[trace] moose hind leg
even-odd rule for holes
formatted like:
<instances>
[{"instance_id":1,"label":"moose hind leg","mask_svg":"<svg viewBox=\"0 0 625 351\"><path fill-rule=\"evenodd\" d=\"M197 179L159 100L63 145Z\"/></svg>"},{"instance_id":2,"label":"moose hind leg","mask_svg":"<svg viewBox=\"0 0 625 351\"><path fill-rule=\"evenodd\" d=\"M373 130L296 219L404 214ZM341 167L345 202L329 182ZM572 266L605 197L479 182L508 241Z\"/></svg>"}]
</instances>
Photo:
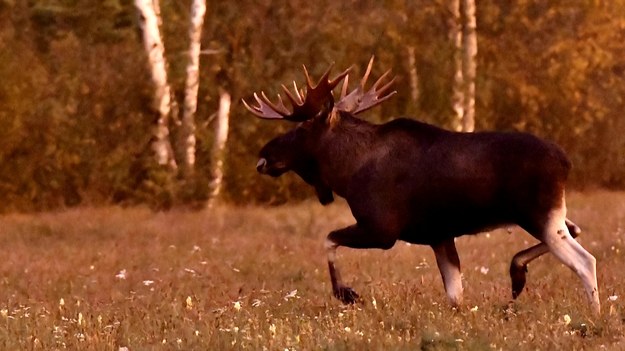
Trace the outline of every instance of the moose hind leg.
<instances>
[{"instance_id":1,"label":"moose hind leg","mask_svg":"<svg viewBox=\"0 0 625 351\"><path fill-rule=\"evenodd\" d=\"M594 313L599 314L600 310L599 292L598 291L596 271L596 259L577 242L569 232L569 227L566 218L566 208L563 204L561 208L553 210L550 215L546 224L543 228L542 235L537 237L547 245L550 251L562 262L577 274L582 281L592 308Z\"/></svg>"},{"instance_id":2,"label":"moose hind leg","mask_svg":"<svg viewBox=\"0 0 625 351\"><path fill-rule=\"evenodd\" d=\"M539 243L527 249L521 251L514 255L513 259L512 259L509 271L512 284L512 296L514 300L521 294L525 286L526 282L527 264L533 260L550 251L547 245L543 243Z\"/></svg>"},{"instance_id":3,"label":"moose hind leg","mask_svg":"<svg viewBox=\"0 0 625 351\"><path fill-rule=\"evenodd\" d=\"M362 226L357 224L331 232L327 237L325 244L327 256L329 272L334 296L342 302L346 304L350 304L354 303L359 299L359 295L352 289L344 284L341 278L340 272L336 265L336 249L340 246L344 246L352 248L373 248L388 249L392 247L397 239L393 236L386 236L366 229Z\"/></svg>"},{"instance_id":4,"label":"moose hind leg","mask_svg":"<svg viewBox=\"0 0 625 351\"><path fill-rule=\"evenodd\" d=\"M437 245L432 245L440 273L443 280L445 291L453 307L458 307L462 304L463 296L463 289L462 285L460 263L454 240L452 237Z\"/></svg>"},{"instance_id":5,"label":"moose hind leg","mask_svg":"<svg viewBox=\"0 0 625 351\"><path fill-rule=\"evenodd\" d=\"M550 251L546 244L541 242L527 249L521 251L514 255L513 259L512 259L509 271L512 284L512 296L515 300L522 292L526 283L526 273L528 272L527 265L532 261ZM581 233L581 229L574 223L567 218L565 222L569 232L574 239Z\"/></svg>"}]
</instances>

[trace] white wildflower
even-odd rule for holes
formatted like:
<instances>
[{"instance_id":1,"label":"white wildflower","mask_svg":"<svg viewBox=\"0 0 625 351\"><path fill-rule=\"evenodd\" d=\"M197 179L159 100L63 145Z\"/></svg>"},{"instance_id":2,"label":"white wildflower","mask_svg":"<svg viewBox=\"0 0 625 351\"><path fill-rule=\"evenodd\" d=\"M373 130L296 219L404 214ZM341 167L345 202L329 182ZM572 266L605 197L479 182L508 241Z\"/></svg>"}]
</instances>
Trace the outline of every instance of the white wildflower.
<instances>
[{"instance_id":1,"label":"white wildflower","mask_svg":"<svg viewBox=\"0 0 625 351\"><path fill-rule=\"evenodd\" d=\"M115 276L116 278L120 280L125 280L127 277L127 273L126 269L121 269Z\"/></svg>"},{"instance_id":2,"label":"white wildflower","mask_svg":"<svg viewBox=\"0 0 625 351\"><path fill-rule=\"evenodd\" d=\"M144 286L149 286L155 283L154 282L153 280L143 280L143 282L142 282Z\"/></svg>"},{"instance_id":3,"label":"white wildflower","mask_svg":"<svg viewBox=\"0 0 625 351\"><path fill-rule=\"evenodd\" d=\"M608 300L613 302L617 300L618 298L618 296L616 295L612 295L608 297Z\"/></svg>"},{"instance_id":4,"label":"white wildflower","mask_svg":"<svg viewBox=\"0 0 625 351\"><path fill-rule=\"evenodd\" d=\"M189 310L191 310L193 307L193 301L191 296L188 296L185 301L185 307Z\"/></svg>"},{"instance_id":5,"label":"white wildflower","mask_svg":"<svg viewBox=\"0 0 625 351\"><path fill-rule=\"evenodd\" d=\"M242 307L240 301L237 301L233 303L233 306L236 311L240 311Z\"/></svg>"},{"instance_id":6,"label":"white wildflower","mask_svg":"<svg viewBox=\"0 0 625 351\"><path fill-rule=\"evenodd\" d=\"M290 291L284 298L285 300L289 300L288 299L296 297L297 293L298 290L297 289Z\"/></svg>"},{"instance_id":7,"label":"white wildflower","mask_svg":"<svg viewBox=\"0 0 625 351\"><path fill-rule=\"evenodd\" d=\"M563 317L563 320L565 325L569 325L571 322L571 317L567 314L566 313Z\"/></svg>"}]
</instances>

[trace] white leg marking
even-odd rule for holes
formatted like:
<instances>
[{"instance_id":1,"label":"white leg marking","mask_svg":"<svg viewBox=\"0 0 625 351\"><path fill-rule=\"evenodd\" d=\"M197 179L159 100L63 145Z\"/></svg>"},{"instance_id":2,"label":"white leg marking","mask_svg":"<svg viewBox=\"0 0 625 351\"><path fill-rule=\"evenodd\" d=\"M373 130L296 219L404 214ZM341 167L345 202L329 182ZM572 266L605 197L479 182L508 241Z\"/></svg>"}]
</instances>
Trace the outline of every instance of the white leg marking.
<instances>
[{"instance_id":1,"label":"white leg marking","mask_svg":"<svg viewBox=\"0 0 625 351\"><path fill-rule=\"evenodd\" d=\"M328 239L325 240L324 247L325 249L327 254L327 258L329 262L334 262L336 258L336 250L338 246L337 244L332 241Z\"/></svg>"},{"instance_id":2,"label":"white leg marking","mask_svg":"<svg viewBox=\"0 0 625 351\"><path fill-rule=\"evenodd\" d=\"M583 284L591 304L594 312L598 314L600 311L600 304L596 273L596 259L575 240L571 236L566 225L566 207L563 200L563 204L561 208L552 211L543 233L543 242L548 246L550 251L561 261L578 275Z\"/></svg>"},{"instance_id":3,"label":"white leg marking","mask_svg":"<svg viewBox=\"0 0 625 351\"><path fill-rule=\"evenodd\" d=\"M438 267L442 277L446 293L451 303L455 307L462 305L463 295L463 291L459 261L454 241L452 239L437 246L432 246L435 254Z\"/></svg>"}]
</instances>

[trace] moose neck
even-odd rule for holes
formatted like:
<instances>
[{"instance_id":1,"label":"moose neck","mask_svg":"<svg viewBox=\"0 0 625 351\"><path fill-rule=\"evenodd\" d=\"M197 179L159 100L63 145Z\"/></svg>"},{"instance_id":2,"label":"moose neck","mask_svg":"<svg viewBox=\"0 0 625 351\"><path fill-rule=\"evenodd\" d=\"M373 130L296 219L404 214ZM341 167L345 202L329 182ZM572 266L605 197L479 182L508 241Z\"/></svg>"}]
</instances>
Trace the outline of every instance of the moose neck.
<instances>
[{"instance_id":1,"label":"moose neck","mask_svg":"<svg viewBox=\"0 0 625 351\"><path fill-rule=\"evenodd\" d=\"M339 112L337 116L331 117L335 119L327 121L326 129L319 137L314 155L319 167L322 180L339 196L346 197L347 187L355 173L370 159L376 129L375 125L359 119L346 112Z\"/></svg>"}]
</instances>

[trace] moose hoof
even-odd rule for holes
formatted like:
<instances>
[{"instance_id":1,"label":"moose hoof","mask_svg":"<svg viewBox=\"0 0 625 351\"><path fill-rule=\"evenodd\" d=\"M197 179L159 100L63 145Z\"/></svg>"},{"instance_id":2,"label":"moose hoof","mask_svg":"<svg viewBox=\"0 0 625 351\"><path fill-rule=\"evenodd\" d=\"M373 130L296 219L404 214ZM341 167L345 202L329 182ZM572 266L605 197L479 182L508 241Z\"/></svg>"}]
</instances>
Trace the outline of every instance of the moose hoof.
<instances>
[{"instance_id":1,"label":"moose hoof","mask_svg":"<svg viewBox=\"0 0 625 351\"><path fill-rule=\"evenodd\" d=\"M526 278L527 266L517 266L513 264L510 268L510 274L512 282L512 296L515 300L522 292L525 286L526 282Z\"/></svg>"},{"instance_id":2,"label":"moose hoof","mask_svg":"<svg viewBox=\"0 0 625 351\"><path fill-rule=\"evenodd\" d=\"M357 302L359 298L359 295L352 289L348 287L344 286L339 286L334 292L334 296L342 302L342 303L347 304L353 304Z\"/></svg>"}]
</instances>

